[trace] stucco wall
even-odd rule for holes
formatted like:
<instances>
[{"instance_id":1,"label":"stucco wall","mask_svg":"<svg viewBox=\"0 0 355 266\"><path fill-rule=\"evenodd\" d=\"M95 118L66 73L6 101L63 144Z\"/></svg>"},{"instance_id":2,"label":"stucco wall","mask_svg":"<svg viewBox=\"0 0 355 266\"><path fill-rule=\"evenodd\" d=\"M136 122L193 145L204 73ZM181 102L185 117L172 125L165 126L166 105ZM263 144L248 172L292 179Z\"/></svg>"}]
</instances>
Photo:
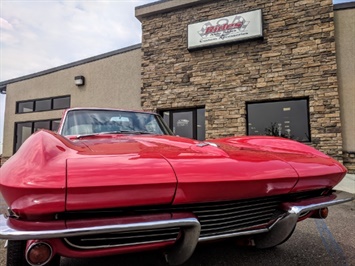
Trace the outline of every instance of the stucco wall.
<instances>
[{"instance_id":1,"label":"stucco wall","mask_svg":"<svg viewBox=\"0 0 355 266\"><path fill-rule=\"evenodd\" d=\"M142 49L142 105L144 109L157 109L182 108L198 106L206 106L206 130L208 138L246 134L246 102L261 100L286 99L309 96L312 145L342 161L342 143L335 49L334 24L334 15L331 0L315 0L269 1L265 0L249 1L224 0L211 2L201 1L199 5L194 4L190 7L177 10L163 11L157 15L156 7L153 14L137 12L142 23L143 32ZM264 39L224 45L193 51L187 51L187 28L189 24L233 15L260 8L262 9L264 24Z\"/></svg>"},{"instance_id":2,"label":"stucco wall","mask_svg":"<svg viewBox=\"0 0 355 266\"><path fill-rule=\"evenodd\" d=\"M350 171L355 173L355 3L351 9L337 10L335 13L335 29L338 72L339 91L341 107L341 114L343 133L344 164L347 166Z\"/></svg>"},{"instance_id":3,"label":"stucco wall","mask_svg":"<svg viewBox=\"0 0 355 266\"><path fill-rule=\"evenodd\" d=\"M71 107L78 107L82 106L91 107L110 107L126 109L141 109L140 98L140 93L141 81L140 77L141 65L141 49L135 49L126 52L88 63L29 79L7 85L6 105L4 127L4 136L3 157L10 157L13 153L14 131L15 122L53 119L60 118L62 114L62 110L16 114L16 101L60 96L65 95L71 95ZM77 87L74 82L74 77L82 74L85 78L85 86Z\"/></svg>"}]
</instances>

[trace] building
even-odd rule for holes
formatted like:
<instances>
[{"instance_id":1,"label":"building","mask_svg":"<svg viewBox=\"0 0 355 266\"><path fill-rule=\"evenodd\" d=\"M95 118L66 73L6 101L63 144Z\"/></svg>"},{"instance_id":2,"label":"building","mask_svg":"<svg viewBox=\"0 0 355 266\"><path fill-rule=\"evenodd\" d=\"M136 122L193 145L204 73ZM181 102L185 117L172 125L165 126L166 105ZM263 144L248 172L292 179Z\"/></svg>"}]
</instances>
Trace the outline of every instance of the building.
<instances>
[{"instance_id":1,"label":"building","mask_svg":"<svg viewBox=\"0 0 355 266\"><path fill-rule=\"evenodd\" d=\"M30 133L41 127L55 129L62 109L67 107L86 106L99 106L151 110L159 112L176 134L199 139L239 135L273 135L291 138L313 146L344 163L350 171L355 171L355 108L354 52L355 34L355 2L333 6L331 0L280 1L184 0L163 0L136 8L136 16L142 23L142 44L20 78L2 82L0 86L7 94L5 121L4 157L10 157ZM84 86L75 86L74 77L84 77Z\"/></svg>"},{"instance_id":2,"label":"building","mask_svg":"<svg viewBox=\"0 0 355 266\"><path fill-rule=\"evenodd\" d=\"M2 87L6 86L6 105L5 112L3 157L8 158L15 152L29 135L41 128L55 130L58 126L64 109L73 106L92 106L119 107L127 109L141 109L140 96L141 78L140 80L141 57L140 44L108 53L30 75L18 78L0 83ZM83 84L76 84L82 79Z\"/></svg>"}]
</instances>

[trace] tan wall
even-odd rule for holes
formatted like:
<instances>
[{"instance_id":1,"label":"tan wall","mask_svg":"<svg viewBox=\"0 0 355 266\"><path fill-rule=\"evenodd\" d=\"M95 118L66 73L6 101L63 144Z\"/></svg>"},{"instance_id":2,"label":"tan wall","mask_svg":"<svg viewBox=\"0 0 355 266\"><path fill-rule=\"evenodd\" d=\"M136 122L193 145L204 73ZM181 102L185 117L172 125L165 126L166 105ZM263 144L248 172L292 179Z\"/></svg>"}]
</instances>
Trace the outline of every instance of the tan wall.
<instances>
[{"instance_id":1,"label":"tan wall","mask_svg":"<svg viewBox=\"0 0 355 266\"><path fill-rule=\"evenodd\" d=\"M355 7L349 9L339 10L335 12L335 28L336 50L338 69L337 75L338 77L339 91L341 107L341 115L343 139L343 152L344 164L350 173L355 173Z\"/></svg>"},{"instance_id":2,"label":"tan wall","mask_svg":"<svg viewBox=\"0 0 355 266\"><path fill-rule=\"evenodd\" d=\"M126 109L141 109L140 99L141 75L141 52L140 48L95 61L34 78L21 81L7 85L6 105L4 131L3 157L10 157L13 153L14 131L15 122L42 120L60 118L62 114L63 110L57 110L45 112L38 112L19 114L15 114L17 101L60 96L65 95L71 95L71 107L78 107L82 106L91 107L112 107ZM77 87L74 82L74 77L82 74L85 78L85 86Z\"/></svg>"},{"instance_id":3,"label":"tan wall","mask_svg":"<svg viewBox=\"0 0 355 266\"><path fill-rule=\"evenodd\" d=\"M355 8L351 8L353 9L339 10L335 12L335 30L338 71L338 77L341 108L341 114L343 130L343 150L355 152Z\"/></svg>"}]
</instances>

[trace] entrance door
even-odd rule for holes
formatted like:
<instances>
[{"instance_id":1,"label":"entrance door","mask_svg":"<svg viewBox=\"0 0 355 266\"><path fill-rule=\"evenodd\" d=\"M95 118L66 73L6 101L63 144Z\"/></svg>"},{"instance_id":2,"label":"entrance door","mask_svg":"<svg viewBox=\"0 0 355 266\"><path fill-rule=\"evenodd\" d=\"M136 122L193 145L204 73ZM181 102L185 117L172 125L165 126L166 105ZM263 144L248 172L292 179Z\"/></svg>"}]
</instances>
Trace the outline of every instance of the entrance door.
<instances>
[{"instance_id":1,"label":"entrance door","mask_svg":"<svg viewBox=\"0 0 355 266\"><path fill-rule=\"evenodd\" d=\"M188 111L184 112L174 112L172 113L173 125L172 129L175 134L181 136L183 136L188 138L192 138L194 137L193 130L193 116L192 111Z\"/></svg>"},{"instance_id":2,"label":"entrance door","mask_svg":"<svg viewBox=\"0 0 355 266\"><path fill-rule=\"evenodd\" d=\"M162 114L163 118L172 131L177 135L184 137L200 140L205 140L205 108L198 108L196 109L175 110L163 111Z\"/></svg>"}]
</instances>

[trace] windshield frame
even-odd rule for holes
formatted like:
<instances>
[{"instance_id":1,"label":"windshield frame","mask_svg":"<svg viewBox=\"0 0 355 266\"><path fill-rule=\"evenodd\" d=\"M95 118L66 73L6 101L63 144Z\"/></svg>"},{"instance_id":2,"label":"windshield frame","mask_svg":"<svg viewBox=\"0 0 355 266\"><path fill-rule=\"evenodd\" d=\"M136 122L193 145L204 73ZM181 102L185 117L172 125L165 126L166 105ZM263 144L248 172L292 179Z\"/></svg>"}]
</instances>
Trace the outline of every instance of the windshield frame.
<instances>
[{"instance_id":1,"label":"windshield frame","mask_svg":"<svg viewBox=\"0 0 355 266\"><path fill-rule=\"evenodd\" d=\"M74 109L69 109L65 112L60 126L58 130L58 134L65 136L77 136L111 134L141 134L164 135L174 135L170 128L166 125L162 117L155 113L151 112L138 111L134 111L115 109L91 108L72 108ZM141 118L145 117L150 122L145 124L140 123L141 126L146 126L151 122L154 121L154 125L159 128L156 130L148 130L147 128L139 130L133 128L130 130L100 130L96 132L92 131L85 134L75 133L77 134L72 134L69 130L70 120L74 112L82 113L84 112L96 114L103 113L107 112L107 113L127 114L127 116L141 117Z\"/></svg>"}]
</instances>

